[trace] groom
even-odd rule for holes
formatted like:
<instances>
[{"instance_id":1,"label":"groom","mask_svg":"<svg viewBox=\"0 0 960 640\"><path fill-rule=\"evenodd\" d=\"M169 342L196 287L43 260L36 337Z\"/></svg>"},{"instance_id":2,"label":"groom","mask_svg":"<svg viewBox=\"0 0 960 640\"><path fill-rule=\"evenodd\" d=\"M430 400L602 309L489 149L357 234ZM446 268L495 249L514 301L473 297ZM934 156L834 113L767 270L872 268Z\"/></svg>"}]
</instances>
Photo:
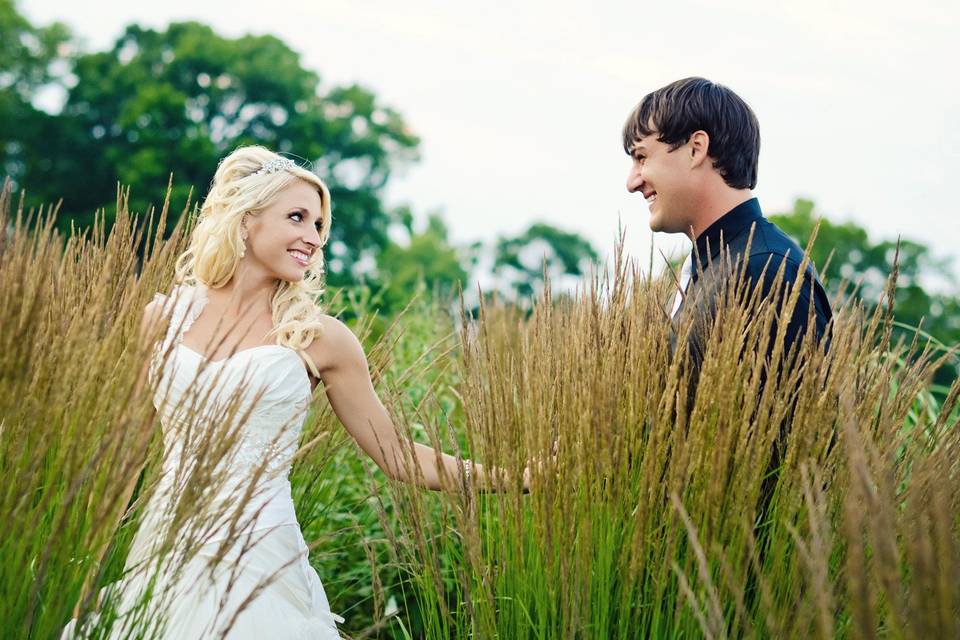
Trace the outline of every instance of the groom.
<instances>
[{"instance_id":1,"label":"groom","mask_svg":"<svg viewBox=\"0 0 960 640\"><path fill-rule=\"evenodd\" d=\"M808 309L812 304L814 328L819 341L824 335L832 315L829 301L816 272L810 263L800 272L804 252L798 244L765 218L751 190L756 186L760 139L758 121L749 106L730 89L700 77L678 80L645 96L629 115L623 129L623 147L633 161L625 184L629 192L642 194L649 206L651 230L669 233L685 233L693 244L681 271L680 286L670 312L676 328L684 315L696 309L713 309L731 271L722 267L727 251L734 264L733 274L745 263L745 279L750 287L762 287L761 296L774 296L777 272L785 262L781 291L789 293L798 277L803 279L799 299L789 319L784 354L808 329ZM695 323L688 345L692 359L692 384L696 384L710 326Z\"/></svg>"}]
</instances>

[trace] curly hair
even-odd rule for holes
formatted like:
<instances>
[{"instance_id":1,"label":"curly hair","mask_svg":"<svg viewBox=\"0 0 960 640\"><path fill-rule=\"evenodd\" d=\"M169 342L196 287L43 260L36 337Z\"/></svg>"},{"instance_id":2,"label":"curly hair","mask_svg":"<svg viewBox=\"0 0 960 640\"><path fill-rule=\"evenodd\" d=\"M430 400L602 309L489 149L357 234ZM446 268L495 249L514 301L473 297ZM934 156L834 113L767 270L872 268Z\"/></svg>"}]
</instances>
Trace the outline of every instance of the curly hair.
<instances>
[{"instance_id":1,"label":"curly hair","mask_svg":"<svg viewBox=\"0 0 960 640\"><path fill-rule=\"evenodd\" d=\"M220 161L209 191L202 205L186 251L177 258L175 269L175 282L190 285L203 284L211 288L219 288L229 282L237 269L244 243L241 233L241 225L245 215L256 216L275 202L281 192L298 179L316 187L321 199L320 234L321 248L329 238L331 219L331 202L329 190L322 180L308 169L289 163L275 172L261 171L268 162L283 161L283 157L261 146L252 145L239 147ZM322 331L319 299L323 291L323 252L319 250L314 254L301 281L278 281L271 302L273 324L278 343L302 353Z\"/></svg>"}]
</instances>

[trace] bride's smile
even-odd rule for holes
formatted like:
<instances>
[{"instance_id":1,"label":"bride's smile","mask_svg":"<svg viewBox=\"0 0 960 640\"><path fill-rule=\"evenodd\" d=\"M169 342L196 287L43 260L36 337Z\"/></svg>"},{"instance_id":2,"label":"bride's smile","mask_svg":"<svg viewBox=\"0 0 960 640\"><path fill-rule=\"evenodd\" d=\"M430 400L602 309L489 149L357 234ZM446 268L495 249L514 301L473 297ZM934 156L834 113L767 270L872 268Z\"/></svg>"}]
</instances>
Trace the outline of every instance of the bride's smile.
<instances>
[{"instance_id":1,"label":"bride's smile","mask_svg":"<svg viewBox=\"0 0 960 640\"><path fill-rule=\"evenodd\" d=\"M273 204L257 215L246 215L246 250L238 268L266 278L291 282L302 279L306 270L310 268L322 242L321 233L323 226L321 210L321 197L315 186L301 180L297 180L284 189Z\"/></svg>"}]
</instances>

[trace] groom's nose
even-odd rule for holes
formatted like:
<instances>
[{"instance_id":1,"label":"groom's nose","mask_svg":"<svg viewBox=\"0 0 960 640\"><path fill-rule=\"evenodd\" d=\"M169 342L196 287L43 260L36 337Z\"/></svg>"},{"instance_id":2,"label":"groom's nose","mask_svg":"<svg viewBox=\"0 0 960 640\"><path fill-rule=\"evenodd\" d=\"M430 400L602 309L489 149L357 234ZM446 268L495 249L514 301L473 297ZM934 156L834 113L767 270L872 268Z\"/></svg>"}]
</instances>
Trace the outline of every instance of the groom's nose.
<instances>
[{"instance_id":1,"label":"groom's nose","mask_svg":"<svg viewBox=\"0 0 960 640\"><path fill-rule=\"evenodd\" d=\"M628 192L633 193L641 190L644 182L641 171L632 167L628 173L626 184L626 188Z\"/></svg>"}]
</instances>

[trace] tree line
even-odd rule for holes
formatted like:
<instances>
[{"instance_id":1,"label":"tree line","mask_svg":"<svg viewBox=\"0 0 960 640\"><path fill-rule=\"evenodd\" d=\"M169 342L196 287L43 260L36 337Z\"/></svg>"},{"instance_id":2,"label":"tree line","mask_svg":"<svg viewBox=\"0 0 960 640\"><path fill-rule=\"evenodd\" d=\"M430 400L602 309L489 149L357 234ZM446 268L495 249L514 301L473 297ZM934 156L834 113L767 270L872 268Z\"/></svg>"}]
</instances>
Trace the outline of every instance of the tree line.
<instances>
[{"instance_id":1,"label":"tree line","mask_svg":"<svg viewBox=\"0 0 960 640\"><path fill-rule=\"evenodd\" d=\"M261 144L285 154L299 154L331 187L335 220L328 250L328 285L337 288L363 282L378 293L376 306L388 314L400 309L417 286L446 296L455 292L486 253L498 292L520 304L542 288L544 270L552 278L583 275L600 254L586 239L546 223L536 223L515 236L502 236L489 245L454 246L441 214L431 214L419 227L409 206L387 206L383 189L397 170L418 160L420 139L400 113L360 84L327 86L316 71L303 67L299 54L274 35L223 36L199 22L176 22L159 31L129 24L106 51L85 51L65 24L32 25L10 0L0 0L0 168L27 192L27 205L61 202L58 223L63 229L89 227L97 210L110 220L118 184L131 185L130 208L142 213L163 202L169 186L174 218L188 203L200 200L220 158L240 144ZM862 285L858 294L870 305L878 300L898 247L897 239L872 239L863 227L818 216L813 201L798 198L793 209L770 217L804 247L818 219L823 219L811 256L835 294L844 280ZM960 306L952 264L915 240L899 241L898 283L895 308L902 335L928 334L950 347L960 342Z\"/></svg>"},{"instance_id":2,"label":"tree line","mask_svg":"<svg viewBox=\"0 0 960 640\"><path fill-rule=\"evenodd\" d=\"M272 35L222 36L199 22L172 23L160 31L130 24L107 51L82 51L67 25L32 26L10 0L0 0L0 161L4 173L26 190L28 205L61 202L58 224L64 229L90 227L97 211L103 211L110 222L118 184L131 185L130 209L142 213L163 202L170 181L171 210L175 219L186 203L201 199L221 157L237 146L258 143L307 163L330 187L336 217L328 250L328 283L337 288L362 280L387 291L381 300L395 309L414 278L425 280L429 288L452 292L476 263L478 247L455 247L449 241L447 226L438 215L430 216L424 229L415 228L413 213L405 206L387 207L382 192L394 171L418 160L420 140L400 113L361 85L325 86L316 72L303 66L298 53ZM502 237L490 249L496 254L494 269L506 272L512 294L532 292L541 278L540 264L521 263L516 257L518 245L544 242L551 272L578 275L599 256L587 240L540 222L515 237ZM50 95L63 98L52 112L37 104ZM406 232L406 245L390 242L390 228Z\"/></svg>"}]
</instances>

